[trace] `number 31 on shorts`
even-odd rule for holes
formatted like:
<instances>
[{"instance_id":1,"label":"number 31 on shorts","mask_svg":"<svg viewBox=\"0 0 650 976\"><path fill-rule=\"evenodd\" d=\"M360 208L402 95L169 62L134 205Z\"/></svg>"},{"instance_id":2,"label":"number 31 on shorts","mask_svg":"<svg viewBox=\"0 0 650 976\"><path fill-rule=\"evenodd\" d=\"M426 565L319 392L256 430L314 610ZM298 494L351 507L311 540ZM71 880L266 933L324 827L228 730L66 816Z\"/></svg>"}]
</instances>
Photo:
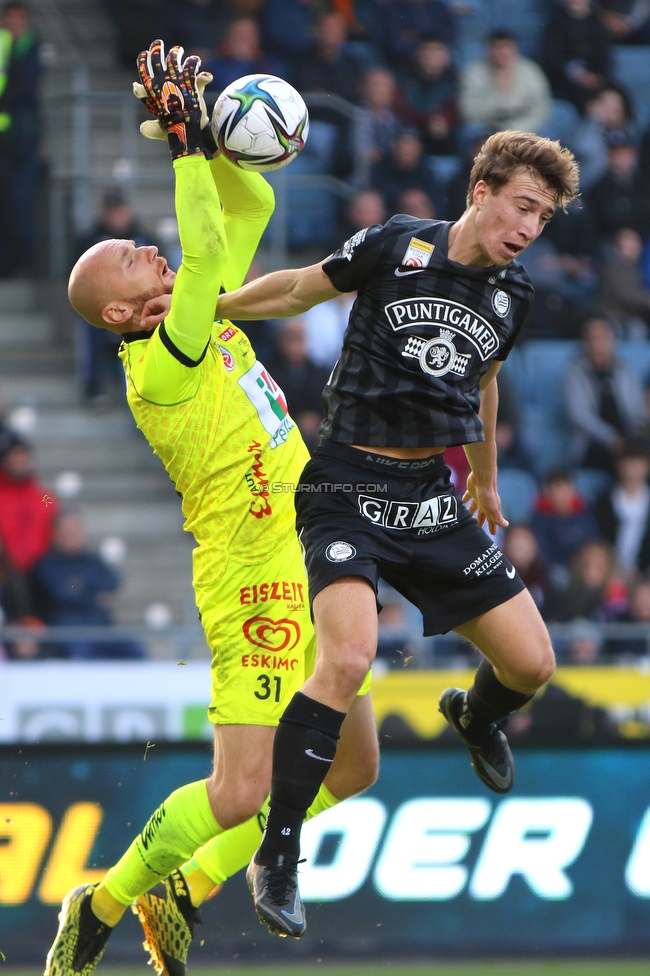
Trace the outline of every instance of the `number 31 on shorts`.
<instances>
[{"instance_id":1,"label":"number 31 on shorts","mask_svg":"<svg viewBox=\"0 0 650 976\"><path fill-rule=\"evenodd\" d=\"M260 684L260 688L254 692L255 697L261 700L269 700L273 694L274 702L279 703L281 699L281 677L276 675L272 677L266 674L260 674L257 678L257 682Z\"/></svg>"}]
</instances>

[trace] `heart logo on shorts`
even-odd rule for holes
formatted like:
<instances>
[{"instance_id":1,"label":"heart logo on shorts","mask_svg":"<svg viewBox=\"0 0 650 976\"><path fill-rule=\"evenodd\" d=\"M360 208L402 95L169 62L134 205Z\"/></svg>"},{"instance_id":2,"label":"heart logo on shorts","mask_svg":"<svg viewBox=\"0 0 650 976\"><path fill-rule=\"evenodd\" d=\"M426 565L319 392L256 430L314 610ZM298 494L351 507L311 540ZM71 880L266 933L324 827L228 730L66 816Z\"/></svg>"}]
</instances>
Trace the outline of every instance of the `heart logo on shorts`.
<instances>
[{"instance_id":1,"label":"heart logo on shorts","mask_svg":"<svg viewBox=\"0 0 650 976\"><path fill-rule=\"evenodd\" d=\"M245 621L242 628L244 635L249 642L263 649L276 652L293 649L300 639L301 633L299 624L295 621L287 618L282 618L276 621L271 618L262 616L256 616Z\"/></svg>"}]
</instances>

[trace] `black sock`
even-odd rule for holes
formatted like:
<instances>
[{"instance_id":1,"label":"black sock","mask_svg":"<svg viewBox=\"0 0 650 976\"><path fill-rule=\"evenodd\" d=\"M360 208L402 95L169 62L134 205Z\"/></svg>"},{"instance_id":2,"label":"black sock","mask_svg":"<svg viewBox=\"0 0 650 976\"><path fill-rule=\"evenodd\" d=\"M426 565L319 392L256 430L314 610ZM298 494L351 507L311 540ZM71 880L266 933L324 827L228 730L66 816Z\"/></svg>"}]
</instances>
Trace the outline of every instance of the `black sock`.
<instances>
[{"instance_id":1,"label":"black sock","mask_svg":"<svg viewBox=\"0 0 650 976\"><path fill-rule=\"evenodd\" d=\"M298 692L294 696L281 717L274 741L271 797L265 831L257 858L259 864L275 864L280 854L298 860L300 848L300 831L305 815L315 798L335 756L337 743L345 713L337 711Z\"/></svg>"},{"instance_id":2,"label":"black sock","mask_svg":"<svg viewBox=\"0 0 650 976\"><path fill-rule=\"evenodd\" d=\"M460 721L468 737L476 736L483 737L491 724L507 716L530 701L535 696L521 693L508 688L501 683L496 676L492 664L485 658L480 664L475 675L475 681L467 696L467 707Z\"/></svg>"}]
</instances>

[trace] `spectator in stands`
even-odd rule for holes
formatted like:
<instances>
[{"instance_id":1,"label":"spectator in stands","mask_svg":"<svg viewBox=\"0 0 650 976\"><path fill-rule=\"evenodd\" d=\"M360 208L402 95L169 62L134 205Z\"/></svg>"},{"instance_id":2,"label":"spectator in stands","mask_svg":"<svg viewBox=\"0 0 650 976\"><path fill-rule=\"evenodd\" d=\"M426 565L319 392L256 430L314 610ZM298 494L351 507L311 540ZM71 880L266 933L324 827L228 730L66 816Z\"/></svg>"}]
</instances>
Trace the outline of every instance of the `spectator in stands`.
<instances>
[{"instance_id":1,"label":"spectator in stands","mask_svg":"<svg viewBox=\"0 0 650 976\"><path fill-rule=\"evenodd\" d=\"M356 154L362 158L367 169L376 164L388 156L400 131L400 123L393 107L395 101L396 87L393 74L385 68L377 67L367 72L363 81L363 103L358 111L354 126L353 142Z\"/></svg>"},{"instance_id":2,"label":"spectator in stands","mask_svg":"<svg viewBox=\"0 0 650 976\"><path fill-rule=\"evenodd\" d=\"M560 254L551 238L543 236L537 239L530 245L526 255L526 269L530 276L538 296L550 293L552 299L550 307L559 312L558 298L564 299L564 303L572 303L582 310L582 314L591 307L597 286L597 279L590 261L569 255ZM544 308L543 312L538 312L531 317L534 323L542 314L548 316L548 309Z\"/></svg>"},{"instance_id":3,"label":"spectator in stands","mask_svg":"<svg viewBox=\"0 0 650 976\"><path fill-rule=\"evenodd\" d=\"M10 624L33 613L33 600L27 577L15 567L9 557L5 547L0 538L0 624Z\"/></svg>"},{"instance_id":4,"label":"spectator in stands","mask_svg":"<svg viewBox=\"0 0 650 976\"><path fill-rule=\"evenodd\" d=\"M218 94L235 80L249 74L265 73L283 76L285 70L283 65L267 58L260 49L260 31L257 23L252 17L240 17L231 22L226 31L223 44L218 46L216 55L205 62L204 69L214 74L210 88Z\"/></svg>"},{"instance_id":5,"label":"spectator in stands","mask_svg":"<svg viewBox=\"0 0 650 976\"><path fill-rule=\"evenodd\" d=\"M218 44L225 25L224 10L219 0L167 0L157 17L157 24L155 35L163 39L167 48L173 45L183 45L186 54L197 54L204 58L210 58Z\"/></svg>"},{"instance_id":6,"label":"spectator in stands","mask_svg":"<svg viewBox=\"0 0 650 976\"><path fill-rule=\"evenodd\" d=\"M577 618L572 625L565 660L568 665L592 666L599 660L602 644L602 637L600 628L590 621Z\"/></svg>"},{"instance_id":7,"label":"spectator in stands","mask_svg":"<svg viewBox=\"0 0 650 976\"><path fill-rule=\"evenodd\" d=\"M307 350L306 325L302 318L294 318L281 321L277 341L277 357L270 368L270 372L285 394L290 414L296 422L308 447L313 448L318 442L318 429L323 417L322 392L327 382L330 370L318 366L310 360Z\"/></svg>"},{"instance_id":8,"label":"spectator in stands","mask_svg":"<svg viewBox=\"0 0 650 976\"><path fill-rule=\"evenodd\" d=\"M378 190L386 201L390 213L398 212L397 204L400 197L406 190L413 189L421 190L434 202L437 194L436 184L429 168L423 158L422 143L416 130L405 130L398 137L389 158L380 163L372 170L371 179L373 187Z\"/></svg>"},{"instance_id":9,"label":"spectator in stands","mask_svg":"<svg viewBox=\"0 0 650 976\"><path fill-rule=\"evenodd\" d=\"M616 44L633 44L646 45L650 44L650 7L645 0L602 0L602 10L601 14L605 27Z\"/></svg>"},{"instance_id":10,"label":"spectator in stands","mask_svg":"<svg viewBox=\"0 0 650 976\"><path fill-rule=\"evenodd\" d=\"M7 423L5 417L5 411L4 404L0 400L0 463L9 449L15 445L19 440L18 436Z\"/></svg>"},{"instance_id":11,"label":"spectator in stands","mask_svg":"<svg viewBox=\"0 0 650 976\"><path fill-rule=\"evenodd\" d=\"M576 552L572 561L570 580L565 590L555 595L552 606L548 606L547 619L564 622L579 618L605 622L618 619L627 607L628 599L627 590L624 583L615 571L615 565L611 547L604 541L593 541L586 543Z\"/></svg>"},{"instance_id":12,"label":"spectator in stands","mask_svg":"<svg viewBox=\"0 0 650 976\"><path fill-rule=\"evenodd\" d=\"M588 541L598 538L597 525L584 497L579 493L570 474L566 471L558 470L549 474L544 478L542 489L535 502L535 510L532 521L532 527L538 542L542 556L548 567L567 566L578 548Z\"/></svg>"},{"instance_id":13,"label":"spectator in stands","mask_svg":"<svg viewBox=\"0 0 650 976\"><path fill-rule=\"evenodd\" d=\"M634 435L644 419L645 413L643 389L636 373L617 356L613 327L606 318L595 317L588 320L584 326L582 350L572 362L568 370L565 383L565 400L567 413L573 429L573 448L574 462L587 467L594 467L613 473L616 457L623 445L623 440Z\"/></svg>"},{"instance_id":14,"label":"spectator in stands","mask_svg":"<svg viewBox=\"0 0 650 976\"><path fill-rule=\"evenodd\" d=\"M396 212L407 214L418 219L428 220L432 220L436 218L436 209L434 204L430 197L423 190L416 188L411 188L404 191L397 200L396 207Z\"/></svg>"},{"instance_id":15,"label":"spectator in stands","mask_svg":"<svg viewBox=\"0 0 650 976\"><path fill-rule=\"evenodd\" d=\"M650 317L650 291L646 286L642 276L640 263L643 250L643 242L637 231L630 228L623 228L615 234L613 248L609 258L604 260L601 269L601 283L599 301L599 306L608 317L617 325L617 331L628 338L645 338Z\"/></svg>"},{"instance_id":16,"label":"spectator in stands","mask_svg":"<svg viewBox=\"0 0 650 976\"><path fill-rule=\"evenodd\" d=\"M508 129L538 132L542 129L549 115L551 100L549 84L541 68L534 62L520 55L515 36L507 31L496 31L490 35L486 57L470 64L463 70L461 78L460 106L463 119L474 127L493 132Z\"/></svg>"},{"instance_id":17,"label":"spectator in stands","mask_svg":"<svg viewBox=\"0 0 650 976\"><path fill-rule=\"evenodd\" d=\"M451 44L456 38L456 25L454 16L449 5L439 0L386 0L380 9L383 23L384 51L389 63L399 63L406 67L420 40L425 37L437 37L447 44Z\"/></svg>"},{"instance_id":18,"label":"spectator in stands","mask_svg":"<svg viewBox=\"0 0 650 976\"><path fill-rule=\"evenodd\" d=\"M0 539L9 559L19 571L29 572L35 563L47 550L51 542L53 522L58 510L58 503L36 478L32 450L20 440L6 452L0 464Z\"/></svg>"},{"instance_id":19,"label":"spectator in stands","mask_svg":"<svg viewBox=\"0 0 650 976\"><path fill-rule=\"evenodd\" d=\"M403 72L400 78L400 113L406 124L417 127L421 137L425 155L454 155L457 150L457 128L458 124L457 101L458 82L448 46L436 37L427 37L420 40L414 52L409 69Z\"/></svg>"},{"instance_id":20,"label":"spectator in stands","mask_svg":"<svg viewBox=\"0 0 650 976\"><path fill-rule=\"evenodd\" d=\"M91 403L100 401L105 397L110 381L123 385L123 372L117 353L122 338L105 330L92 327L80 317L75 317L75 348L77 379L84 399ZM101 214L91 231L77 242L76 257L100 241L114 238L135 240L136 246L155 244L152 237L146 233L140 225L125 195L118 189L112 189L105 192Z\"/></svg>"},{"instance_id":21,"label":"spectator in stands","mask_svg":"<svg viewBox=\"0 0 650 976\"><path fill-rule=\"evenodd\" d=\"M610 136L626 137L632 139L636 136L631 103L625 90L609 82L604 88L587 98L584 117L567 140L580 165L580 182L583 193L588 190L605 174L608 164L608 140Z\"/></svg>"},{"instance_id":22,"label":"spectator in stands","mask_svg":"<svg viewBox=\"0 0 650 976\"><path fill-rule=\"evenodd\" d=\"M619 229L631 227L644 236L650 231L650 177L639 168L639 152L629 136L613 132L608 138L608 169L591 191L590 202L593 210L597 233L602 237L612 237Z\"/></svg>"},{"instance_id":23,"label":"spectator in stands","mask_svg":"<svg viewBox=\"0 0 650 976\"><path fill-rule=\"evenodd\" d=\"M603 87L610 72L610 39L591 0L565 0L561 5L554 4L551 9L551 17L545 34L543 64L550 82L554 97L570 101L582 112L588 97Z\"/></svg>"},{"instance_id":24,"label":"spectator in stands","mask_svg":"<svg viewBox=\"0 0 650 976\"><path fill-rule=\"evenodd\" d=\"M110 600L119 585L118 575L97 556L88 551L83 523L79 515L69 512L60 515L55 522L52 546L33 568L33 580L41 606L41 614L46 623L52 626L106 626L111 625ZM87 640L74 640L57 646L58 656L80 660L101 659L140 658L144 656L141 645L126 641L94 642Z\"/></svg>"},{"instance_id":25,"label":"spectator in stands","mask_svg":"<svg viewBox=\"0 0 650 976\"><path fill-rule=\"evenodd\" d=\"M650 463L647 446L641 442L631 441L624 444L616 464L617 475L615 484L598 498L595 511L600 536L613 546L618 567L630 574L638 571L645 574L650 568L650 488L648 484L650 473Z\"/></svg>"},{"instance_id":26,"label":"spectator in stands","mask_svg":"<svg viewBox=\"0 0 650 976\"><path fill-rule=\"evenodd\" d=\"M312 307L302 316L306 329L307 352L310 359L318 366L328 370L332 369L339 357L345 331L347 327L349 316L355 297L355 293L342 293L335 298Z\"/></svg>"},{"instance_id":27,"label":"spectator in stands","mask_svg":"<svg viewBox=\"0 0 650 976\"><path fill-rule=\"evenodd\" d=\"M457 220L467 208L467 189L469 182L471 170L473 166L475 158L480 151L485 140L485 136L480 136L469 143L462 157L461 165L456 175L452 177L447 187L445 217L450 220Z\"/></svg>"},{"instance_id":28,"label":"spectator in stands","mask_svg":"<svg viewBox=\"0 0 650 976\"><path fill-rule=\"evenodd\" d=\"M545 230L544 238L552 244L564 278L566 300L576 304L575 313L569 309L569 316L564 315L564 320L556 314L550 314L548 309L540 310L540 323L546 327L554 318L557 325L555 333L558 337L578 337L586 312L592 307L598 283L595 260L597 243L593 220L590 210L580 198L568 205L566 211L559 209ZM534 312L530 325L534 325L537 316ZM554 299L558 296L548 296Z\"/></svg>"},{"instance_id":29,"label":"spectator in stands","mask_svg":"<svg viewBox=\"0 0 650 976\"><path fill-rule=\"evenodd\" d=\"M3 4L0 16L0 277L11 277L20 272L32 270L36 246L36 223L35 200L40 168L39 155L40 112L39 108L41 67L39 43L31 27L29 9L25 3L13 1Z\"/></svg>"},{"instance_id":30,"label":"spectator in stands","mask_svg":"<svg viewBox=\"0 0 650 976\"><path fill-rule=\"evenodd\" d=\"M265 0L260 13L260 25L262 33L262 48L268 55L285 61L290 64L306 53L313 43L313 26L318 12L322 9L317 0Z\"/></svg>"},{"instance_id":31,"label":"spectator in stands","mask_svg":"<svg viewBox=\"0 0 650 976\"><path fill-rule=\"evenodd\" d=\"M545 564L535 535L529 526L521 524L510 526L506 531L503 543L503 551L519 574L522 580L529 590L538 608L542 613L545 604L549 587L549 581Z\"/></svg>"},{"instance_id":32,"label":"spectator in stands","mask_svg":"<svg viewBox=\"0 0 650 976\"><path fill-rule=\"evenodd\" d=\"M355 104L361 100L362 70L357 58L346 52L345 47L348 38L345 18L337 11L327 11L321 15L317 23L315 44L309 49L294 63L293 81L300 92L318 92L335 94Z\"/></svg>"},{"instance_id":33,"label":"spectator in stands","mask_svg":"<svg viewBox=\"0 0 650 976\"><path fill-rule=\"evenodd\" d=\"M650 617L650 579L641 579L632 587L629 597L629 606L627 610L620 618L621 622L643 624L645 635L638 637L617 638L606 642L605 649L610 654L620 656L626 655L645 656L650 655L650 644L648 640Z\"/></svg>"},{"instance_id":34,"label":"spectator in stands","mask_svg":"<svg viewBox=\"0 0 650 976\"><path fill-rule=\"evenodd\" d=\"M383 224L387 218L386 204L381 193L375 190L361 190L354 194L346 210L341 236L348 237L374 224Z\"/></svg>"}]
</instances>

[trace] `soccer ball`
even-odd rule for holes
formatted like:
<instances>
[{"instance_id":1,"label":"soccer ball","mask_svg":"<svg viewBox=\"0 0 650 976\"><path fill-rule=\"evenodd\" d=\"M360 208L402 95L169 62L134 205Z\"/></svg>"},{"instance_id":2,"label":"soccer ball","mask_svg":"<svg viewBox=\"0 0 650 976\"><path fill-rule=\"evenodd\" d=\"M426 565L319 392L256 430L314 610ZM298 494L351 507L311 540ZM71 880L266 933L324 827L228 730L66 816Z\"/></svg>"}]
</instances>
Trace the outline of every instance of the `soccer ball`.
<instances>
[{"instance_id":1,"label":"soccer ball","mask_svg":"<svg viewBox=\"0 0 650 976\"><path fill-rule=\"evenodd\" d=\"M257 74L242 77L226 87L215 104L211 123L215 140L221 152L234 164L245 170L268 172L284 167L301 151L306 141L309 128L309 118L307 108L300 94L287 82L273 75Z\"/></svg>"}]
</instances>

